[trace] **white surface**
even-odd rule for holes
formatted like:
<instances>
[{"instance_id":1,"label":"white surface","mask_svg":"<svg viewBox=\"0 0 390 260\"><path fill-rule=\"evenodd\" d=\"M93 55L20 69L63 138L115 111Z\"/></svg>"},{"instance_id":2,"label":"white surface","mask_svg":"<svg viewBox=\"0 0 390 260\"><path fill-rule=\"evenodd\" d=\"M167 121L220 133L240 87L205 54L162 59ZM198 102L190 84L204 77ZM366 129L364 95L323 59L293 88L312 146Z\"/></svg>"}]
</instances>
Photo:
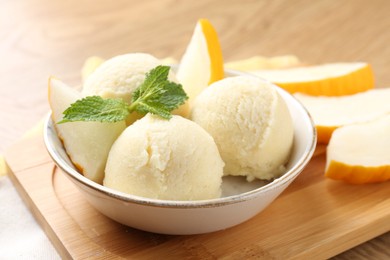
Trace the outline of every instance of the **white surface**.
<instances>
[{"instance_id":1,"label":"white surface","mask_svg":"<svg viewBox=\"0 0 390 260\"><path fill-rule=\"evenodd\" d=\"M57 252L20 197L9 178L6 176L0 178L0 260L7 259L61 259Z\"/></svg>"}]
</instances>

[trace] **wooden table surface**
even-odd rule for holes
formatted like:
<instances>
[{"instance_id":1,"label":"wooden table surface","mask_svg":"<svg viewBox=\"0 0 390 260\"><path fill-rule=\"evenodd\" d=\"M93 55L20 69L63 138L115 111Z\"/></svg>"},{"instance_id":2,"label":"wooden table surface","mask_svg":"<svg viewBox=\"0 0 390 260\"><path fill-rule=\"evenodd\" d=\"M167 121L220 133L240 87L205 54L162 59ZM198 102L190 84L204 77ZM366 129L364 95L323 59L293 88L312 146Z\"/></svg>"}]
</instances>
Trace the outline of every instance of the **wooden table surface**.
<instances>
[{"instance_id":1,"label":"wooden table surface","mask_svg":"<svg viewBox=\"0 0 390 260\"><path fill-rule=\"evenodd\" d=\"M166 0L132 1L90 1L15 0L17 1L0 1L0 154L48 112L47 95L47 77L53 75L72 85L81 84L80 69L86 57L97 55L106 58L119 54L134 52L148 52L160 58L170 56L180 58L188 42L198 18L207 17L217 29L226 61L248 58L253 55L271 56L289 54L294 54L308 64L344 61L365 61L372 64L376 77L377 87L390 87L390 1L384 0L334 0L248 1L221 0L215 1L202 0L192 1ZM390 257L390 232L383 235L336 256L335 259L385 259Z\"/></svg>"}]
</instances>

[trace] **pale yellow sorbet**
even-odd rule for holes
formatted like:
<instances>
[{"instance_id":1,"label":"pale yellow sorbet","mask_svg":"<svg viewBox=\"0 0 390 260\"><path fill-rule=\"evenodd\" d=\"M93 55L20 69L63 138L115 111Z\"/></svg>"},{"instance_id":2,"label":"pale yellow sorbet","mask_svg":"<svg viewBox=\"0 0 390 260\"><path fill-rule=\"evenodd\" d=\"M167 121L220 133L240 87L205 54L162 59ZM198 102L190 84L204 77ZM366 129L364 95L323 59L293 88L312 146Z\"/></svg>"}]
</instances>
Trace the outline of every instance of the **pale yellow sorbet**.
<instances>
[{"instance_id":1,"label":"pale yellow sorbet","mask_svg":"<svg viewBox=\"0 0 390 260\"><path fill-rule=\"evenodd\" d=\"M95 71L86 78L82 92L84 96L90 96L97 95L106 98L118 98L123 99L126 103L131 103L132 95L135 90L144 82L147 73L156 67L162 65L162 61L149 54L143 53L131 53L127 54L119 55L105 61L97 67ZM185 117L188 115L188 105L184 104L174 111L172 113L181 115ZM128 125L141 117L142 116L136 113L132 113L126 121ZM177 82L175 74L170 70L168 77L169 81Z\"/></svg>"},{"instance_id":2,"label":"pale yellow sorbet","mask_svg":"<svg viewBox=\"0 0 390 260\"><path fill-rule=\"evenodd\" d=\"M221 196L221 187L224 164L214 141L206 131L194 122L179 116L174 116L168 121L149 114L127 128L119 137L114 144L109 154L105 172L104 185L122 192L149 198L168 200L197 200L217 198Z\"/></svg>"},{"instance_id":3,"label":"pale yellow sorbet","mask_svg":"<svg viewBox=\"0 0 390 260\"><path fill-rule=\"evenodd\" d=\"M145 78L146 73L159 65L162 65L161 61L149 54L143 53L130 53L116 56L102 63L86 80L83 87L83 94L88 96L91 95L98 95L104 98L120 98L130 103L132 95L135 89L141 85ZM170 76L170 80L176 81L175 77L171 71Z\"/></svg>"},{"instance_id":4,"label":"pale yellow sorbet","mask_svg":"<svg viewBox=\"0 0 390 260\"><path fill-rule=\"evenodd\" d=\"M233 175L246 176L248 181L258 178L268 180L280 176L285 170L284 164L288 161L293 142L293 123L286 104L273 85L253 76L238 76L221 80L211 85L196 98L191 114L191 119L204 128L214 139L219 149L221 155L226 165L224 169L224 175Z\"/></svg>"}]
</instances>

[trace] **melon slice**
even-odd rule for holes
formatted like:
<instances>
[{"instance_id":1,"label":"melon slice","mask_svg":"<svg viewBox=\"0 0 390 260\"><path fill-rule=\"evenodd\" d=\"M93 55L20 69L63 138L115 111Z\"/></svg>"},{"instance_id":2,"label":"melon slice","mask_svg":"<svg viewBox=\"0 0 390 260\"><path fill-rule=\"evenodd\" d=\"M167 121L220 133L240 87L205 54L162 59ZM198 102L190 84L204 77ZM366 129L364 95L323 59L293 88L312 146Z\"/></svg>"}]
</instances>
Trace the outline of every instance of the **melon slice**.
<instances>
[{"instance_id":1,"label":"melon slice","mask_svg":"<svg viewBox=\"0 0 390 260\"><path fill-rule=\"evenodd\" d=\"M200 19L196 25L191 39L181 59L178 70L176 75L179 82L181 83L189 98L188 102L191 104L198 94L210 84L223 78L224 76L224 67L222 51L217 33L212 24L206 19Z\"/></svg>"},{"instance_id":2,"label":"melon slice","mask_svg":"<svg viewBox=\"0 0 390 260\"><path fill-rule=\"evenodd\" d=\"M326 177L337 180L342 180L349 183L358 184L381 182L390 180L390 114L370 122L358 124L342 127L334 131L327 149L327 160L325 174Z\"/></svg>"},{"instance_id":3,"label":"melon slice","mask_svg":"<svg viewBox=\"0 0 390 260\"><path fill-rule=\"evenodd\" d=\"M293 55L289 55L269 57L259 56L257 55L246 59L237 60L225 63L225 68L230 69L251 72L249 71L264 70L283 69L290 68L300 66L302 65L298 58Z\"/></svg>"},{"instance_id":4,"label":"melon slice","mask_svg":"<svg viewBox=\"0 0 390 260\"><path fill-rule=\"evenodd\" d=\"M91 56L86 59L81 70L81 74L83 82L85 82L88 77L104 62L104 59L100 57L96 56Z\"/></svg>"},{"instance_id":5,"label":"melon slice","mask_svg":"<svg viewBox=\"0 0 390 260\"><path fill-rule=\"evenodd\" d=\"M76 168L86 177L91 180L101 184L104 177L104 170L109 152L113 143L126 127L125 122L110 123L90 122L71 122L62 124L55 124L56 131L63 143L66 151ZM82 98L82 94L71 88L59 80L51 77L49 80L49 102L52 112L52 118L54 122L58 122L62 120L63 116L62 112L78 99Z\"/></svg>"},{"instance_id":6,"label":"melon slice","mask_svg":"<svg viewBox=\"0 0 390 260\"><path fill-rule=\"evenodd\" d=\"M370 65L363 62L351 62L349 63L332 63L313 66L274 70L263 70L251 71L253 74L270 81L279 86L292 93L300 92L316 96L336 96L349 95L368 90L374 88L374 74Z\"/></svg>"},{"instance_id":7,"label":"melon slice","mask_svg":"<svg viewBox=\"0 0 390 260\"><path fill-rule=\"evenodd\" d=\"M320 143L328 143L329 140L334 130L339 127L342 126L371 121L384 115L390 112L390 88L385 88L381 89L375 89L352 95L337 97L321 97L311 96L299 93L293 94L306 108L312 116L317 129L318 141Z\"/></svg>"}]
</instances>

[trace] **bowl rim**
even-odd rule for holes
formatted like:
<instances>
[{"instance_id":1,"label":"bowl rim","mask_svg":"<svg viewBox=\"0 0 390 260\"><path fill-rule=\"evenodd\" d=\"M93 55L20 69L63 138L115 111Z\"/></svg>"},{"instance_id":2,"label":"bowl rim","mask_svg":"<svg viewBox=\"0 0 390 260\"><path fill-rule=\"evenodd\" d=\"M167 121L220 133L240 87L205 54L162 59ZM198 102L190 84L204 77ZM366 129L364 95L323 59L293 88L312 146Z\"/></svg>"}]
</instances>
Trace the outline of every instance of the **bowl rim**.
<instances>
[{"instance_id":1,"label":"bowl rim","mask_svg":"<svg viewBox=\"0 0 390 260\"><path fill-rule=\"evenodd\" d=\"M54 133L62 145L62 149L66 152L62 141L58 136L51 116L51 112L49 112L44 122L44 141L47 151L54 162L67 176L91 190L102 193L107 196L128 203L132 203L147 206L182 209L218 207L226 205L254 199L264 193L277 188L295 178L304 168L308 163L314 153L317 141L317 132L312 117L304 106L292 95L283 89L264 79L260 79L274 86L283 99L287 98L297 106L307 118L311 126L311 130L312 134L311 139L303 152L303 156L287 171L281 176L275 179L271 182L258 188L239 194L213 199L188 201L174 200L165 200L148 198L125 193L104 186L88 179L66 163L58 152L52 139L51 133ZM225 70L234 75L252 75L248 73L242 73L237 71Z\"/></svg>"}]
</instances>

